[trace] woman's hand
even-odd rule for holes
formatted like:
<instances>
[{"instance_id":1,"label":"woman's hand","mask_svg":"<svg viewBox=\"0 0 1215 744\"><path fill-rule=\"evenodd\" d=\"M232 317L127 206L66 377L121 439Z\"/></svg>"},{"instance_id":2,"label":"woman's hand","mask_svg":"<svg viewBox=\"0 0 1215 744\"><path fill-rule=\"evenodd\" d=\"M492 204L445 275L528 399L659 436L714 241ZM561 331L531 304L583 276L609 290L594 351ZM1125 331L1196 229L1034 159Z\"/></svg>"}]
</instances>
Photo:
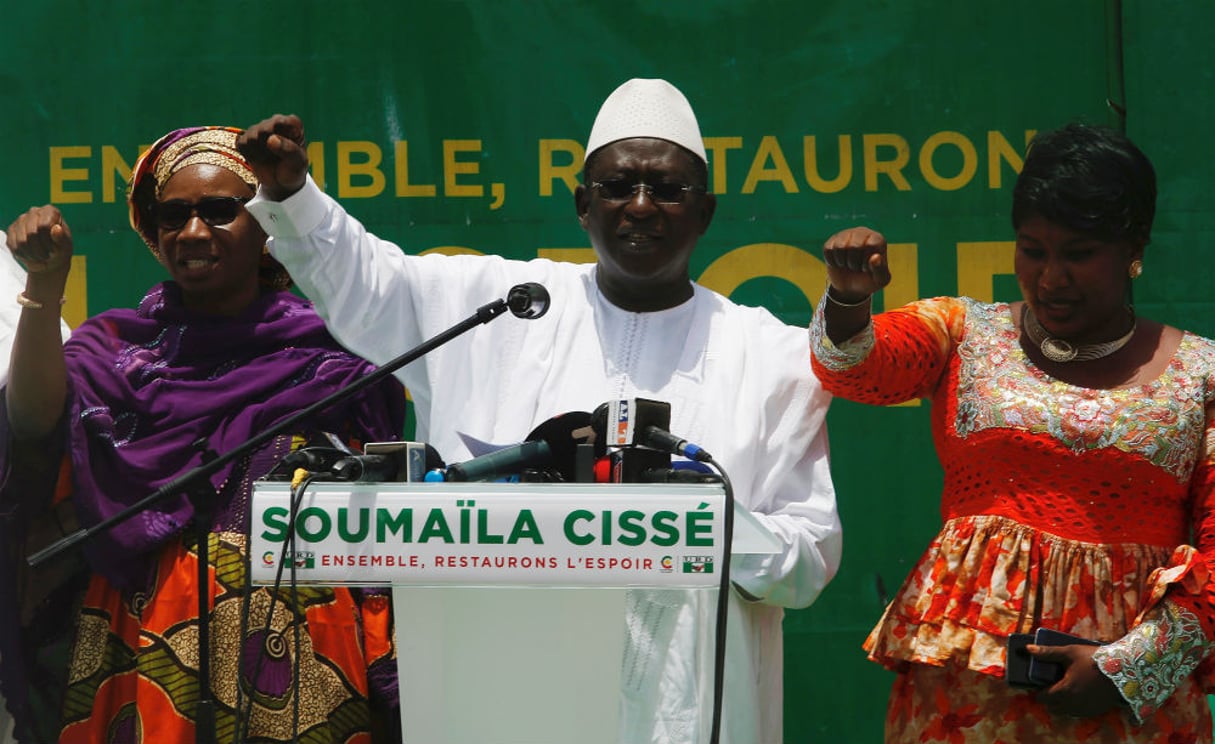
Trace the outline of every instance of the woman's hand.
<instances>
[{"instance_id":1,"label":"woman's hand","mask_svg":"<svg viewBox=\"0 0 1215 744\"><path fill-rule=\"evenodd\" d=\"M1059 646L1044 646L1031 644L1025 648L1029 654L1043 661L1059 663L1064 666L1065 673L1062 679L1050 687L1035 694L1036 699L1047 707L1052 714L1076 717L1095 717L1121 705L1123 700L1114 683L1099 671L1092 657L1097 647L1083 644Z\"/></svg>"},{"instance_id":2,"label":"woman's hand","mask_svg":"<svg viewBox=\"0 0 1215 744\"><path fill-rule=\"evenodd\" d=\"M838 232L827 240L823 249L823 257L828 273L827 301L824 307L825 334L833 343L838 344L852 338L869 324L872 307L869 299L877 291L890 282L891 277L887 262L887 243L881 234L868 228L858 226Z\"/></svg>"},{"instance_id":3,"label":"woman's hand","mask_svg":"<svg viewBox=\"0 0 1215 744\"><path fill-rule=\"evenodd\" d=\"M865 227L859 226L840 231L829 238L823 246L823 260L827 267L832 297L844 303L853 303L862 301L887 285L891 279L887 258L887 243L882 234Z\"/></svg>"},{"instance_id":4,"label":"woman's hand","mask_svg":"<svg viewBox=\"0 0 1215 744\"><path fill-rule=\"evenodd\" d=\"M32 208L17 218L8 229L6 243L8 248L25 267L29 275L45 275L49 277L58 274L65 280L70 269L73 245L70 229L57 208L50 205ZM53 299L58 301L58 296Z\"/></svg>"}]
</instances>

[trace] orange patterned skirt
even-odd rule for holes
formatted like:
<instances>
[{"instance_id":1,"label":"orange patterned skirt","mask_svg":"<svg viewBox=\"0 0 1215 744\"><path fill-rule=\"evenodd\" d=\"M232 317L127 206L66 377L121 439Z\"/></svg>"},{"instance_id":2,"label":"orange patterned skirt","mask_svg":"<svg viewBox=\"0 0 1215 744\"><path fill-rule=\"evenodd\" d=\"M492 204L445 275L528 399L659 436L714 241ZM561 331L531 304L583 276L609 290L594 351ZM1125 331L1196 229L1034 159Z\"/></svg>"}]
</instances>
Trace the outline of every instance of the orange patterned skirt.
<instances>
[{"instance_id":1,"label":"orange patterned skirt","mask_svg":"<svg viewBox=\"0 0 1215 744\"><path fill-rule=\"evenodd\" d=\"M273 602L270 587L255 587L247 593L243 535L212 534L210 544L212 568L211 672L219 741L291 742L298 730L300 742L367 744L373 740L367 669L371 660L393 654L388 597L372 596L359 605L349 589L329 587L282 588ZM94 577L87 591L73 649L60 741L68 743L193 742L198 684L197 568L196 553L177 542L163 550L149 594L120 593L103 578ZM293 670L299 664L298 686Z\"/></svg>"},{"instance_id":2,"label":"orange patterned skirt","mask_svg":"<svg viewBox=\"0 0 1215 744\"><path fill-rule=\"evenodd\" d=\"M1033 692L1008 687L1001 677L977 672L956 664L940 667L923 664L910 664L897 677L890 696L885 727L886 744L1051 744L1210 744L1212 740L1212 718L1206 695L1191 675L1147 722L1138 726L1127 711L1116 710L1095 718L1072 718L1052 715L1044 706L1035 701Z\"/></svg>"}]
</instances>

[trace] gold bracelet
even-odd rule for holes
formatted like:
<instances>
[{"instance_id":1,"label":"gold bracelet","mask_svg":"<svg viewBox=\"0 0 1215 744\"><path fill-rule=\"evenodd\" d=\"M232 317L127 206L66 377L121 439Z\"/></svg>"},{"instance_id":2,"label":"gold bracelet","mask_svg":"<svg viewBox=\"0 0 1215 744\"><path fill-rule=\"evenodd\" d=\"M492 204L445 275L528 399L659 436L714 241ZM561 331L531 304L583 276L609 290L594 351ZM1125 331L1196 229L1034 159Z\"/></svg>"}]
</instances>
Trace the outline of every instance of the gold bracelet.
<instances>
[{"instance_id":1,"label":"gold bracelet","mask_svg":"<svg viewBox=\"0 0 1215 744\"><path fill-rule=\"evenodd\" d=\"M846 308L854 308L862 306L871 301L873 295L868 295L861 300L853 303L847 303L839 300L832 295L833 286L828 282L825 294L828 301L838 306Z\"/></svg>"},{"instance_id":2,"label":"gold bracelet","mask_svg":"<svg viewBox=\"0 0 1215 744\"><path fill-rule=\"evenodd\" d=\"M17 294L16 300L18 304L25 308L35 310L44 309L44 303L32 299L25 295L24 291L22 291ZM58 303L62 306L66 301L66 297L61 297Z\"/></svg>"}]
</instances>

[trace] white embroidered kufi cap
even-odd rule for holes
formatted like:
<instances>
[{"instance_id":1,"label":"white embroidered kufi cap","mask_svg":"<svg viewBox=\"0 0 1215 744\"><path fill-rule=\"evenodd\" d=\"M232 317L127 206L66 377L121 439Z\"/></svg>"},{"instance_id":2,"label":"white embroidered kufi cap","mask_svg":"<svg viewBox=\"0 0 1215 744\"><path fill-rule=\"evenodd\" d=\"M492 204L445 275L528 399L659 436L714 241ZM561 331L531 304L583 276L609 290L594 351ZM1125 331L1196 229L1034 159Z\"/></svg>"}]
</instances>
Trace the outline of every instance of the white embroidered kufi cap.
<instances>
[{"instance_id":1,"label":"white embroidered kufi cap","mask_svg":"<svg viewBox=\"0 0 1215 744\"><path fill-rule=\"evenodd\" d=\"M686 148L707 163L706 152L695 115L685 96L666 80L634 78L624 83L609 95L599 110L586 145L586 157L599 148L619 140L639 137L664 139Z\"/></svg>"}]
</instances>

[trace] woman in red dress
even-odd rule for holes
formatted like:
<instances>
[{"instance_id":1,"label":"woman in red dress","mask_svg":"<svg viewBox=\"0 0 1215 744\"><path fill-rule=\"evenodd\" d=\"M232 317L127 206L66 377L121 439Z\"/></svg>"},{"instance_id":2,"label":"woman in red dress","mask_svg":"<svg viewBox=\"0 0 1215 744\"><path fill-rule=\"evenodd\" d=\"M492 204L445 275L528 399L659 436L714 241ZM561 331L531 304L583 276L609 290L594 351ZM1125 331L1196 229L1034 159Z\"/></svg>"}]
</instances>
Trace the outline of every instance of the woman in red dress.
<instances>
[{"instance_id":1,"label":"woman in red dress","mask_svg":"<svg viewBox=\"0 0 1215 744\"><path fill-rule=\"evenodd\" d=\"M827 240L824 250L830 284L812 323L813 368L825 387L840 397L880 405L921 398L931 401L932 434L946 478L940 504L944 524L865 642L871 659L897 672L885 722L888 743L1211 742L1208 656L1215 633L1215 487L1215 342L1137 315L1131 301L1131 285L1143 270L1155 209L1155 175L1149 160L1128 139L1113 130L1076 124L1035 137L1014 190L1015 270L1024 299L1011 303L983 303L967 298L934 298L870 317L871 296L891 280L884 237L866 228L847 229ZM1032 690L1005 681L1008 637L1042 628L1059 630L1103 645L1030 646L1028 654L1064 667L1062 679Z\"/></svg>"}]
</instances>

